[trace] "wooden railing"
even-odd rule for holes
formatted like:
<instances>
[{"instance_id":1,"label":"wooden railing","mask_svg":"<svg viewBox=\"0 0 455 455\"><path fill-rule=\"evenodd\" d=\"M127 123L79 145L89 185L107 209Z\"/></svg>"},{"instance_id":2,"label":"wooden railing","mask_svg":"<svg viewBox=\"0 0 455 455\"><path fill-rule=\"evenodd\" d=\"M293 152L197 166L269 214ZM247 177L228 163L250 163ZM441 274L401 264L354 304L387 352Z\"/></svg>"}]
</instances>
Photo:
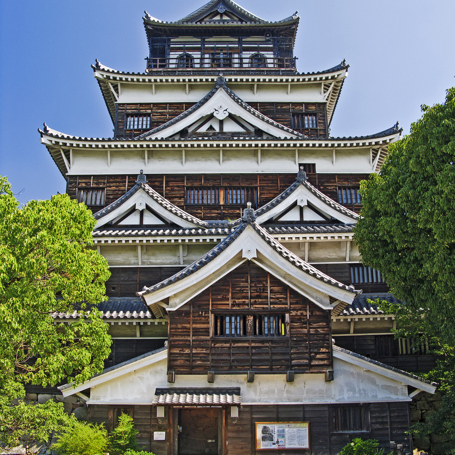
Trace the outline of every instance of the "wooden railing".
<instances>
[{"instance_id":1,"label":"wooden railing","mask_svg":"<svg viewBox=\"0 0 455 455\"><path fill-rule=\"evenodd\" d=\"M235 57L229 54L218 54L213 56L210 55L202 58L197 58L186 55L174 58L147 58L147 71L160 70L207 70L221 68L233 70L283 69L296 69L296 57L263 57L259 58L243 57Z\"/></svg>"}]
</instances>

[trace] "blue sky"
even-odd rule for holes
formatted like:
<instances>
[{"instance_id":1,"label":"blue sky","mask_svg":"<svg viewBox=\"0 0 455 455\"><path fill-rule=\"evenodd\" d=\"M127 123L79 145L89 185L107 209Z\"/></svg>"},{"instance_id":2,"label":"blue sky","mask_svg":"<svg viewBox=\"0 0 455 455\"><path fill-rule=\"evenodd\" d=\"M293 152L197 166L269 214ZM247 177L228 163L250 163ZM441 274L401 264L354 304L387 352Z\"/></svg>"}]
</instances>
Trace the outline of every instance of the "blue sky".
<instances>
[{"instance_id":1,"label":"blue sky","mask_svg":"<svg viewBox=\"0 0 455 455\"><path fill-rule=\"evenodd\" d=\"M98 58L103 64L119 70L139 72L144 70L147 47L142 19L144 9L161 20L174 21L203 5L204 1L109 0L75 1L47 0L0 0L0 175L7 175L21 201L49 198L52 194L65 191L65 182L40 140L37 130L45 122L54 129L70 134L93 137L111 137L113 127L90 65ZM398 121L407 134L411 123L420 117L420 105L443 102L446 88L455 85L455 28L452 21L455 16L455 0L342 0L240 0L242 6L267 20L276 20L286 17L299 10L301 20L297 37L296 53L299 72L324 70L338 64L345 58L351 66L331 127L332 136L344 136L370 134L384 130Z\"/></svg>"}]
</instances>

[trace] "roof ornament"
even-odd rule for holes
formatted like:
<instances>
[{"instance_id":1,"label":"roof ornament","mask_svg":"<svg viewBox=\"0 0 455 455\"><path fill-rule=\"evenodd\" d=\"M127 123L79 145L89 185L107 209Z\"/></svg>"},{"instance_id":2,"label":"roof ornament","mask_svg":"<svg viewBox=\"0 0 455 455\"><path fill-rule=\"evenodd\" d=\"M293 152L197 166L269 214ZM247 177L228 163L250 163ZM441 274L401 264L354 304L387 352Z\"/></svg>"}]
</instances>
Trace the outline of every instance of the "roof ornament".
<instances>
[{"instance_id":1,"label":"roof ornament","mask_svg":"<svg viewBox=\"0 0 455 455\"><path fill-rule=\"evenodd\" d=\"M146 177L147 176L143 174L143 170L141 169L136 181L137 184L146 184L147 182Z\"/></svg>"},{"instance_id":2,"label":"roof ornament","mask_svg":"<svg viewBox=\"0 0 455 455\"><path fill-rule=\"evenodd\" d=\"M221 72L219 76L217 79L216 83L216 87L227 87L226 79L223 76Z\"/></svg>"},{"instance_id":3,"label":"roof ornament","mask_svg":"<svg viewBox=\"0 0 455 455\"><path fill-rule=\"evenodd\" d=\"M303 166L300 166L300 168L298 172L296 180L302 183L307 180L307 175L305 171L304 170Z\"/></svg>"},{"instance_id":4,"label":"roof ornament","mask_svg":"<svg viewBox=\"0 0 455 455\"><path fill-rule=\"evenodd\" d=\"M245 222L251 223L255 221L256 219L255 213L253 209L252 210L252 206L251 202L249 202L247 203L247 207L248 208L244 209L242 219Z\"/></svg>"},{"instance_id":5,"label":"roof ornament","mask_svg":"<svg viewBox=\"0 0 455 455\"><path fill-rule=\"evenodd\" d=\"M221 3L220 5L217 9L218 12L222 14L223 13L227 10L226 9Z\"/></svg>"},{"instance_id":6,"label":"roof ornament","mask_svg":"<svg viewBox=\"0 0 455 455\"><path fill-rule=\"evenodd\" d=\"M49 133L49 128L45 122L43 124L43 129L44 133L47 133L45 134Z\"/></svg>"}]
</instances>

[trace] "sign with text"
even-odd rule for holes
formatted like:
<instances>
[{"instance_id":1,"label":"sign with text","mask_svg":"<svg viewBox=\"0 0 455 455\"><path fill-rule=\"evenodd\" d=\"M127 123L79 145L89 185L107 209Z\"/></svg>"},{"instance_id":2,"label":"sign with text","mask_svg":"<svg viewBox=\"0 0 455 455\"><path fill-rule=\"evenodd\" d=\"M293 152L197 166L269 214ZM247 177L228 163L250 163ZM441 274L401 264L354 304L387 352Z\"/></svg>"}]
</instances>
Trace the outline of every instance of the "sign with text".
<instances>
[{"instance_id":1,"label":"sign with text","mask_svg":"<svg viewBox=\"0 0 455 455\"><path fill-rule=\"evenodd\" d=\"M309 422L258 422L256 425L256 450L287 449L310 449L309 438Z\"/></svg>"}]
</instances>

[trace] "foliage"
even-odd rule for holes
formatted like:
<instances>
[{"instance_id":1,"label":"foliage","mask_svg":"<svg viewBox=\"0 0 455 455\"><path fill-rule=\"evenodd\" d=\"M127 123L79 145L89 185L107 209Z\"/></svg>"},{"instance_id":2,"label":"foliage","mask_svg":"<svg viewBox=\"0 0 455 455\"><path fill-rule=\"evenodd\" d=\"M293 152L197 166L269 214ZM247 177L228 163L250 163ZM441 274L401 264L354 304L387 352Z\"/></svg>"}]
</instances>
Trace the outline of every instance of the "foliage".
<instances>
[{"instance_id":1,"label":"foliage","mask_svg":"<svg viewBox=\"0 0 455 455\"><path fill-rule=\"evenodd\" d=\"M46 201L31 201L21 208L5 178L0 178L0 391L0 414L3 424L0 428L0 440L5 442L17 439L19 433L24 426L23 416L42 413L42 422L49 423L49 432L53 428L52 423L61 410L59 420L64 418L62 408L51 404L35 407L21 401L22 414L11 406L13 400L25 398L25 384L53 386L63 381L78 383L83 382L102 370L110 349L110 338L95 306L104 299L105 290L104 283L109 277L108 263L93 247L91 232L94 226L93 216L85 206L69 199L67 195L57 195ZM53 313L73 313L77 304L78 309L85 312L85 317L72 319L71 324L54 324ZM48 431L40 427L40 419L31 419L26 431L30 434L39 435L40 431Z\"/></svg>"},{"instance_id":2,"label":"foliage","mask_svg":"<svg viewBox=\"0 0 455 455\"><path fill-rule=\"evenodd\" d=\"M412 430L418 437L432 434L443 435L448 439L447 450L455 451L455 282L453 278L455 271L455 164L455 87L447 91L445 103L430 107L422 105L423 117L411 125L410 135L390 146L389 155L379 175L372 175L370 181L361 183L361 192L363 203L362 216L355 229L355 239L358 244L364 263L381 271L394 295L407 303L395 305L382 305L384 309L397 315L398 329L396 335L402 337L415 337L420 334L428 338L439 356L436 367L426 378L441 384L439 389L443 396L440 409L425 416L425 421L414 426Z\"/></svg>"},{"instance_id":3,"label":"foliage","mask_svg":"<svg viewBox=\"0 0 455 455\"><path fill-rule=\"evenodd\" d=\"M109 453L113 455L123 455L128 449L133 451L137 449L137 443L136 436L138 432L134 427L133 419L129 415L122 413L119 418L118 425L114 429L109 436Z\"/></svg>"},{"instance_id":4,"label":"foliage","mask_svg":"<svg viewBox=\"0 0 455 455\"><path fill-rule=\"evenodd\" d=\"M151 452L143 451L137 451L129 449L123 454L126 455L155 455Z\"/></svg>"},{"instance_id":5,"label":"foliage","mask_svg":"<svg viewBox=\"0 0 455 455\"><path fill-rule=\"evenodd\" d=\"M52 445L52 449L56 451L60 455L96 455L105 454L108 442L107 430L101 425L83 423L74 419L69 427L67 427L58 439L58 441Z\"/></svg>"},{"instance_id":6,"label":"foliage","mask_svg":"<svg viewBox=\"0 0 455 455\"><path fill-rule=\"evenodd\" d=\"M385 455L384 449L378 449L379 444L377 440L364 440L357 438L352 441L354 442L349 443L341 450L340 455Z\"/></svg>"},{"instance_id":7,"label":"foliage","mask_svg":"<svg viewBox=\"0 0 455 455\"><path fill-rule=\"evenodd\" d=\"M390 288L396 297L407 302L407 309L415 320L421 318L427 332L440 339L442 343L455 346L455 279L455 225L453 218L455 206L455 87L447 91L446 102L432 107L422 106L423 117L411 125L411 134L390 146L389 155L379 175L372 175L370 180L360 184L363 203L362 216L355 229L355 239L358 244L364 263L377 269L383 273Z\"/></svg>"},{"instance_id":8,"label":"foliage","mask_svg":"<svg viewBox=\"0 0 455 455\"><path fill-rule=\"evenodd\" d=\"M70 423L71 419L63 410L63 403L56 403L51 400L43 404L30 405L22 401L11 407L0 407L0 432L3 436L3 441L7 446L14 447L23 444L28 454L31 443L45 444L48 448L51 440L55 433Z\"/></svg>"}]
</instances>

